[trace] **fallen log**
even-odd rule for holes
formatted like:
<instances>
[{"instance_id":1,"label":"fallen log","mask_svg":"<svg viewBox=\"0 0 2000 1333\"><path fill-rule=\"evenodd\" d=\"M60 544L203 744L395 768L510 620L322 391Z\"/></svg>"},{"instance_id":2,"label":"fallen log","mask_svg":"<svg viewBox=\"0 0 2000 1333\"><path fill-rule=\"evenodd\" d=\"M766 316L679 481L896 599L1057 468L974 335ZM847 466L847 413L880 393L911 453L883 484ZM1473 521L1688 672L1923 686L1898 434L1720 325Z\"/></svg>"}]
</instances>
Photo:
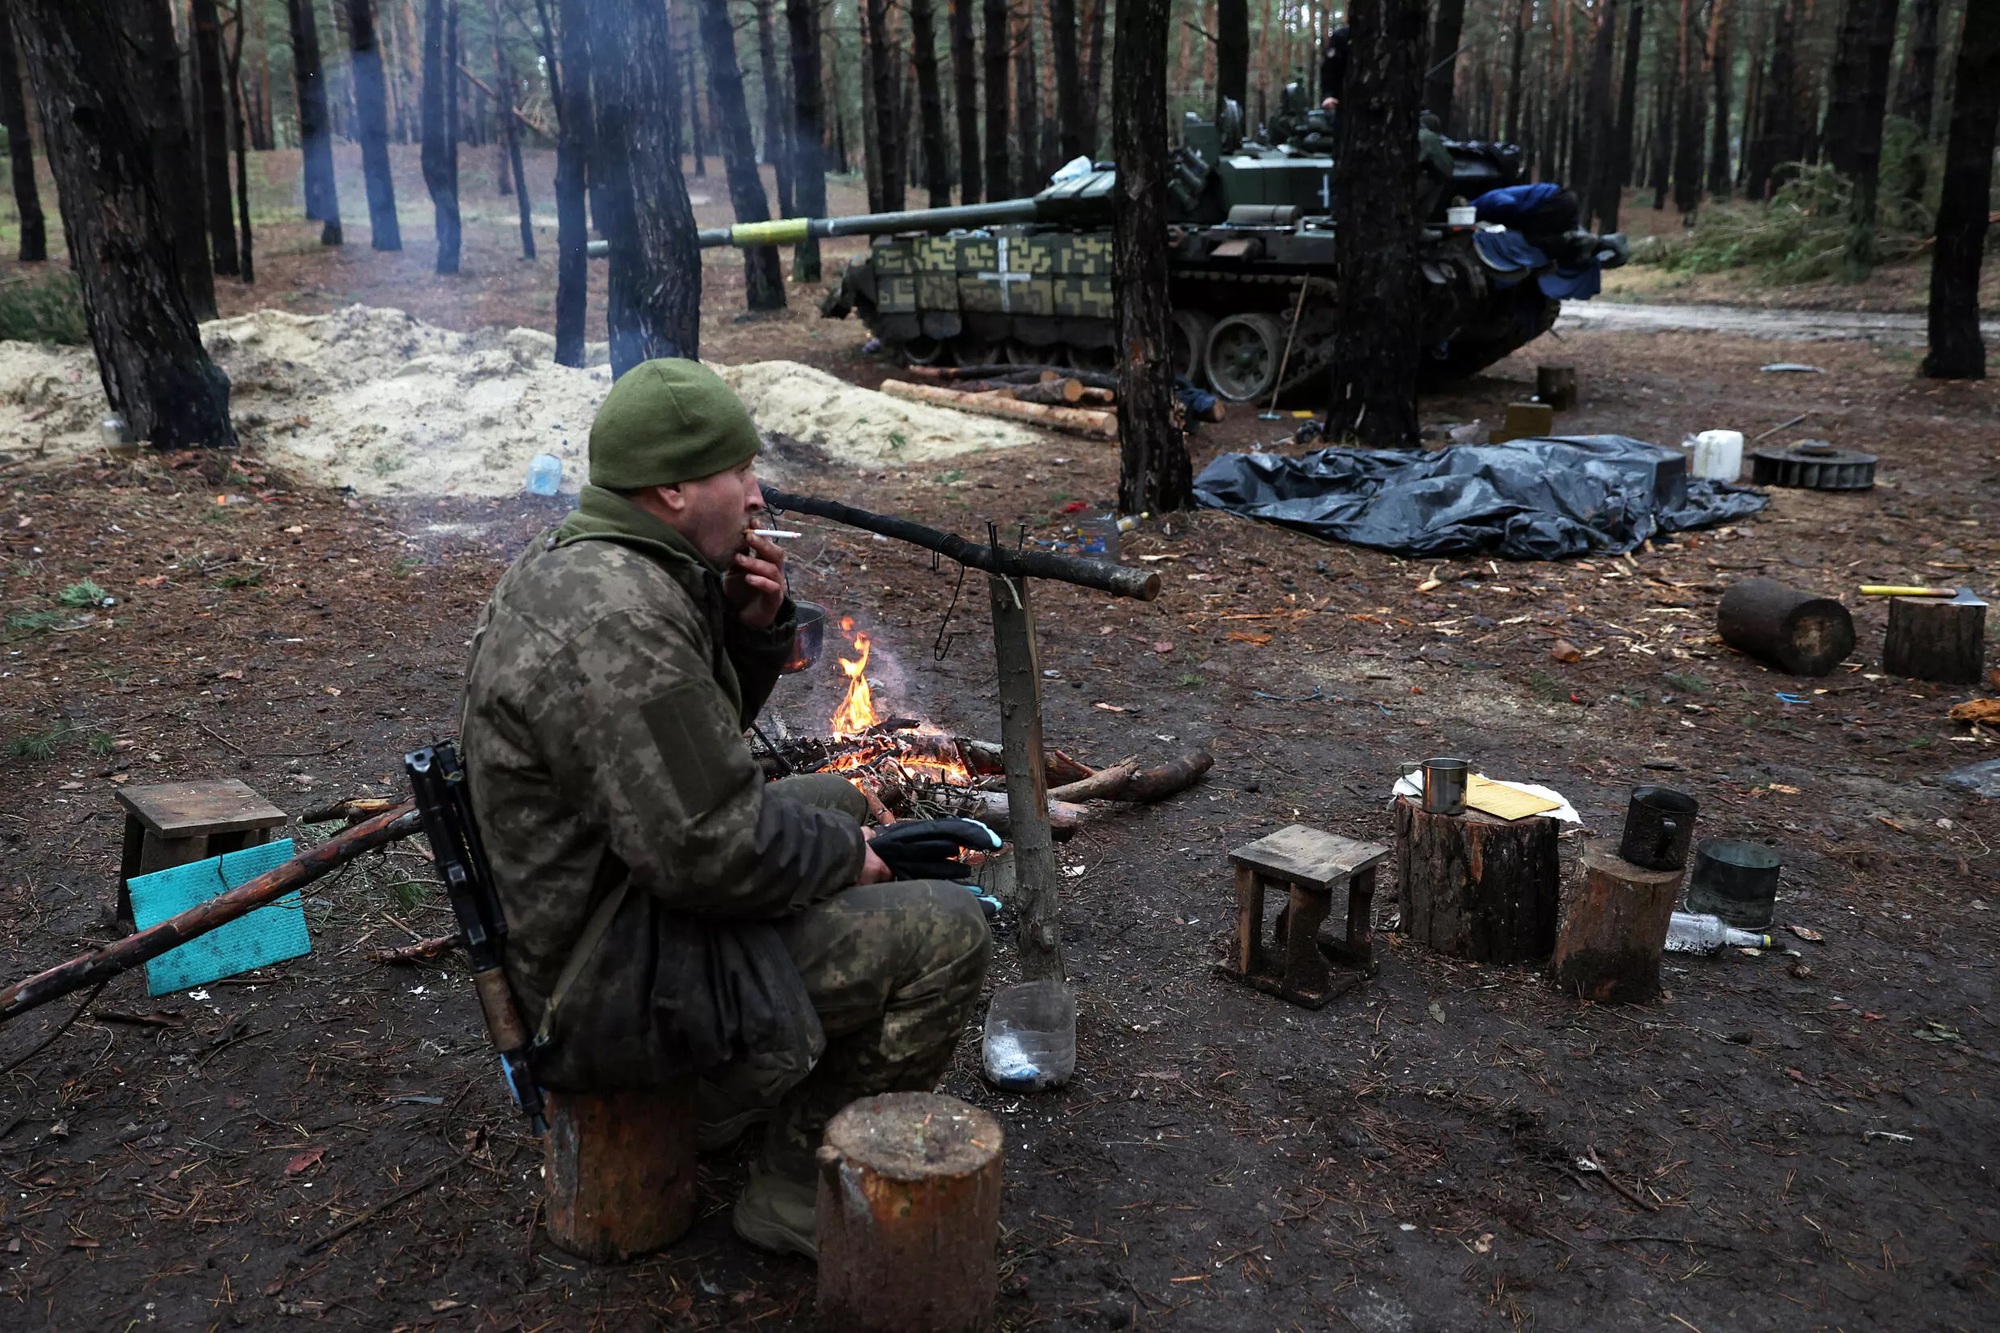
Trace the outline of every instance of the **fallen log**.
<instances>
[{"instance_id":1,"label":"fallen log","mask_svg":"<svg viewBox=\"0 0 2000 1333\"><path fill-rule=\"evenodd\" d=\"M1150 769L1140 770L1136 759L1128 759L1081 780L1050 790L1050 799L1073 802L1100 800L1146 803L1186 790L1213 766L1213 758L1206 751L1191 751L1170 763Z\"/></svg>"},{"instance_id":2,"label":"fallen log","mask_svg":"<svg viewBox=\"0 0 2000 1333\"><path fill-rule=\"evenodd\" d=\"M1011 387L1005 390L1016 401L1057 406L1073 406L1082 401L1090 391L1073 377L1040 381L1036 383Z\"/></svg>"},{"instance_id":3,"label":"fallen log","mask_svg":"<svg viewBox=\"0 0 2000 1333\"><path fill-rule=\"evenodd\" d=\"M944 387L891 380L881 383L880 392L895 398L949 408L975 414L1020 421L1083 436L1113 440L1119 438L1116 414L1092 409L1054 407L985 395L964 393Z\"/></svg>"},{"instance_id":4,"label":"fallen log","mask_svg":"<svg viewBox=\"0 0 2000 1333\"><path fill-rule=\"evenodd\" d=\"M1008 795L1004 792L964 791L959 798L969 815L987 824L1003 837L1011 838L1012 825ZM1051 798L1048 804L1048 816L1052 834L1056 841L1067 841L1091 815L1089 808L1070 802Z\"/></svg>"},{"instance_id":5,"label":"fallen log","mask_svg":"<svg viewBox=\"0 0 2000 1333\"><path fill-rule=\"evenodd\" d=\"M990 380L1014 383L1030 383L1053 378L1071 378L1088 387L1116 390L1119 378L1115 374L1042 364L983 364L965 367L907 367L902 371L914 378L929 381L954 383L973 380Z\"/></svg>"},{"instance_id":6,"label":"fallen log","mask_svg":"<svg viewBox=\"0 0 2000 1333\"><path fill-rule=\"evenodd\" d=\"M422 830L413 802L405 801L365 822L343 832L263 874L164 921L42 971L0 991L0 1022L144 963L318 879L364 853Z\"/></svg>"},{"instance_id":7,"label":"fallen log","mask_svg":"<svg viewBox=\"0 0 2000 1333\"><path fill-rule=\"evenodd\" d=\"M400 801L394 798L363 798L342 799L331 805L304 813L299 818L300 824L314 824L338 821L353 824L382 813L399 805Z\"/></svg>"}]
</instances>

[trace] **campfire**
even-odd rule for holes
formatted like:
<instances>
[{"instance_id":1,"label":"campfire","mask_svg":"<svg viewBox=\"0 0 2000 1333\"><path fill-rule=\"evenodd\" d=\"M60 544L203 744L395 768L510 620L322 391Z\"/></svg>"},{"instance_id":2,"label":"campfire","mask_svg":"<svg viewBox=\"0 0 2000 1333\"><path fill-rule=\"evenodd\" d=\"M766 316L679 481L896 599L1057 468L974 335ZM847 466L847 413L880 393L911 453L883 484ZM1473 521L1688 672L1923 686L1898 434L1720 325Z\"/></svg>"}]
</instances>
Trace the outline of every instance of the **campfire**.
<instances>
[{"instance_id":1,"label":"campfire","mask_svg":"<svg viewBox=\"0 0 2000 1333\"><path fill-rule=\"evenodd\" d=\"M822 735L796 735L775 718L760 759L771 776L809 772L840 773L856 785L878 808L877 817L910 818L971 816L1004 828L1008 816L1002 747L997 743L951 735L929 722L886 714L877 702L877 685L866 675L875 650L870 635L847 616L837 622L850 650L836 659L847 686ZM1135 759L1098 771L1053 748L1044 754L1044 776L1050 791L1050 816L1059 838L1074 830L1086 813L1079 802L1092 799L1150 800L1185 787L1209 766L1207 756L1197 752L1161 769L1141 772Z\"/></svg>"}]
</instances>

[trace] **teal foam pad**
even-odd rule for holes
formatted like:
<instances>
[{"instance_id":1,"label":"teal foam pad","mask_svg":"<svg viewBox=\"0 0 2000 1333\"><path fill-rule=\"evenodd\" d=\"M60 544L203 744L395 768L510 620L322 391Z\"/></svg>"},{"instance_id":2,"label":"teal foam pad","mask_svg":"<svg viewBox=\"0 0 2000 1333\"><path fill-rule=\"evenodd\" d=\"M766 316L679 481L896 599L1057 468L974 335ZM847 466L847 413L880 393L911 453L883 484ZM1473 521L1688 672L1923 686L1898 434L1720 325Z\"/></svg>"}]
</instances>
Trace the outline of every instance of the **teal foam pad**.
<instances>
[{"instance_id":1,"label":"teal foam pad","mask_svg":"<svg viewBox=\"0 0 2000 1333\"><path fill-rule=\"evenodd\" d=\"M296 891L154 958L146 965L149 994L158 996L310 953L310 945L300 894ZM238 886L290 860L295 852L292 840L284 839L130 879L129 890L136 925L143 930Z\"/></svg>"}]
</instances>

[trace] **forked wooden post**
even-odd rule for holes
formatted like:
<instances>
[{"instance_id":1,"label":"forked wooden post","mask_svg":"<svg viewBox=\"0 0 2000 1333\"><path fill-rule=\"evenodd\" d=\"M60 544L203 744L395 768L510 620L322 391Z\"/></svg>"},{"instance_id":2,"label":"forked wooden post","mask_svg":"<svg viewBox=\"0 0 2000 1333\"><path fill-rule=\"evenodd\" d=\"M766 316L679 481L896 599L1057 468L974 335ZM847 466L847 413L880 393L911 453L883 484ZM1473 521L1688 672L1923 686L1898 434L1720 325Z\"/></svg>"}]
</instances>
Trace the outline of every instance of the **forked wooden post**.
<instances>
[{"instance_id":1,"label":"forked wooden post","mask_svg":"<svg viewBox=\"0 0 2000 1333\"><path fill-rule=\"evenodd\" d=\"M1002 743L1016 875L1016 907L1022 927L1019 944L1024 980L1061 979L1065 976L1052 832L1047 811L1047 788L1039 686L1040 674L1029 581L991 574L989 584L1002 716Z\"/></svg>"},{"instance_id":2,"label":"forked wooden post","mask_svg":"<svg viewBox=\"0 0 2000 1333\"><path fill-rule=\"evenodd\" d=\"M546 1227L551 1241L564 1250L597 1263L620 1262L665 1249L691 1227L696 1211L697 1111L693 1077L659 1088L591 1094L547 1093L549 1128L545 1150Z\"/></svg>"},{"instance_id":3,"label":"forked wooden post","mask_svg":"<svg viewBox=\"0 0 2000 1333\"><path fill-rule=\"evenodd\" d=\"M978 1333L991 1325L998 1289L997 1249L1002 1181L1002 1130L991 1115L957 1099L932 1093L904 1092L869 1097L850 1104L829 1123L819 1155L817 1328L840 1333Z\"/></svg>"}]
</instances>

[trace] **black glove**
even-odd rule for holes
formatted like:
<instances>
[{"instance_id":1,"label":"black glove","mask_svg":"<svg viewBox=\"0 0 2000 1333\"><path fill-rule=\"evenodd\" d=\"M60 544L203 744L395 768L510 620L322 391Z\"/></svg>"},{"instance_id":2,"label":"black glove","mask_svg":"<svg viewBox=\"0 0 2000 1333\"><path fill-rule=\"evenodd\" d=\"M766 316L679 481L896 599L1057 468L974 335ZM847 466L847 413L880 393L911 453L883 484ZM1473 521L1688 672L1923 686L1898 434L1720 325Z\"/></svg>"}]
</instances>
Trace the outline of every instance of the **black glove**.
<instances>
[{"instance_id":1,"label":"black glove","mask_svg":"<svg viewBox=\"0 0 2000 1333\"><path fill-rule=\"evenodd\" d=\"M936 879L964 882L972 877L974 869L957 858L961 850L997 851L1003 844L999 836L985 824L971 819L940 819L900 822L878 830L868 844L899 880Z\"/></svg>"}]
</instances>

